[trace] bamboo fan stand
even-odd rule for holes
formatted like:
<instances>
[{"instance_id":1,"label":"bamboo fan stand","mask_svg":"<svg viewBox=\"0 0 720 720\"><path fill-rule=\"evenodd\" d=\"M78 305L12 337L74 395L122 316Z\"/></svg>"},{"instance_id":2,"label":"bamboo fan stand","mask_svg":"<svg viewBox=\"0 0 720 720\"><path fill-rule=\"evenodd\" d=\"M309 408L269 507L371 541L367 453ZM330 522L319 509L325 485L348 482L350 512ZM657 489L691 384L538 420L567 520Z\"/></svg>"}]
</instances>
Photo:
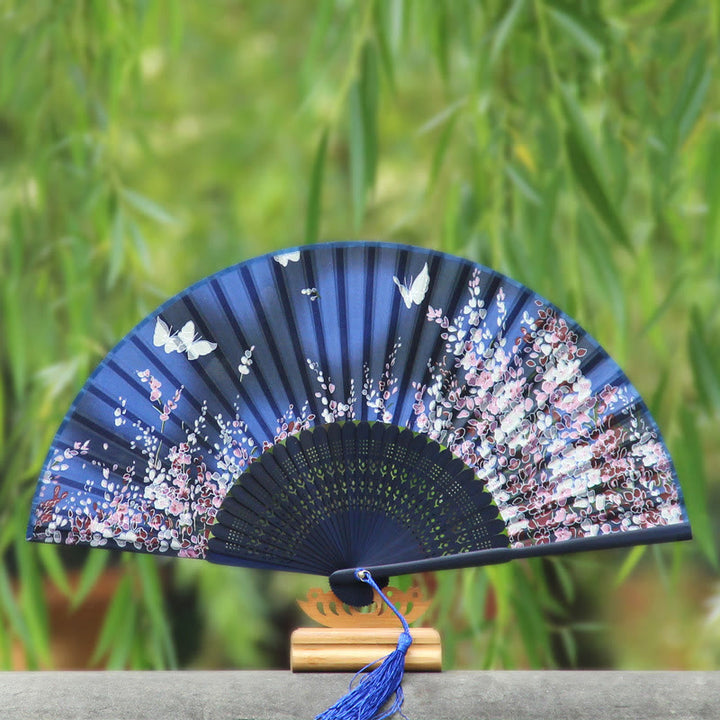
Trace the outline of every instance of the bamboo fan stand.
<instances>
[{"instance_id":1,"label":"bamboo fan stand","mask_svg":"<svg viewBox=\"0 0 720 720\"><path fill-rule=\"evenodd\" d=\"M309 591L306 599L298 601L299 606L312 619L324 626L319 628L298 628L291 635L290 663L292 672L315 671L358 671L395 650L401 629L397 618L377 595L368 610L361 610L344 604L331 592L314 588ZM440 635L434 628L410 628L413 641L406 655L405 669L411 671L440 671L442 660ZM389 586L384 591L410 624L420 618L431 604L424 597L416 586L405 592Z\"/></svg>"}]
</instances>

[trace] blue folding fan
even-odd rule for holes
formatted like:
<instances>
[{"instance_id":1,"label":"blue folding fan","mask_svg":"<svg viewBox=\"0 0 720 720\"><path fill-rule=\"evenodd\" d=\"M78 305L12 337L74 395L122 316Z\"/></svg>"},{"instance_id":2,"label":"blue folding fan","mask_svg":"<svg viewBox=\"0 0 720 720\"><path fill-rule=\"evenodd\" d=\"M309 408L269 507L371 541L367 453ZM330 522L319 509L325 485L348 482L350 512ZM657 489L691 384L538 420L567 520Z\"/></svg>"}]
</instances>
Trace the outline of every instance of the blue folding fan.
<instances>
[{"instance_id":1,"label":"blue folding fan","mask_svg":"<svg viewBox=\"0 0 720 720\"><path fill-rule=\"evenodd\" d=\"M372 587L355 574L361 566L382 588L390 575L501 562L521 557L690 538L690 527L672 461L648 409L619 367L581 327L534 292L501 274L459 258L414 247L372 242L320 244L251 260L215 274L177 295L140 323L104 359L76 398L53 442L32 505L27 537L33 541L79 544L206 559L212 562L326 575L339 598L356 606L372 602Z\"/></svg>"}]
</instances>

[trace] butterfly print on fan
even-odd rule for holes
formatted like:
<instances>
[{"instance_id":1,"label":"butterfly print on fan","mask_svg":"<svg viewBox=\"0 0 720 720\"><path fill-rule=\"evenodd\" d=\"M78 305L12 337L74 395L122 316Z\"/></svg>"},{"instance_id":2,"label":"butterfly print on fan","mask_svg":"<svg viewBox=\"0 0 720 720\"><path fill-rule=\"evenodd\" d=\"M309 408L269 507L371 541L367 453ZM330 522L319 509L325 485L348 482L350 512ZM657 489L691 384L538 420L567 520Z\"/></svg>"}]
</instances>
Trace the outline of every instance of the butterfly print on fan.
<instances>
[{"instance_id":1,"label":"butterfly print on fan","mask_svg":"<svg viewBox=\"0 0 720 720\"><path fill-rule=\"evenodd\" d=\"M153 344L157 347L163 347L166 353L176 352L181 353L186 353L189 360L194 360L211 352L216 348L218 344L201 339L196 333L194 324L191 320L184 324L181 330L173 334L170 328L158 315L153 337Z\"/></svg>"},{"instance_id":2,"label":"butterfly print on fan","mask_svg":"<svg viewBox=\"0 0 720 720\"><path fill-rule=\"evenodd\" d=\"M410 309L413 304L419 305L424 299L429 287L429 274L428 265L426 262L421 271L413 281L412 277L410 283L405 282L401 283L397 277L393 275L393 280L400 292L406 307Z\"/></svg>"},{"instance_id":3,"label":"butterfly print on fan","mask_svg":"<svg viewBox=\"0 0 720 720\"><path fill-rule=\"evenodd\" d=\"M293 262L298 262L300 258L300 251L294 251L276 255L272 256L275 261L284 267L287 267L288 263Z\"/></svg>"}]
</instances>

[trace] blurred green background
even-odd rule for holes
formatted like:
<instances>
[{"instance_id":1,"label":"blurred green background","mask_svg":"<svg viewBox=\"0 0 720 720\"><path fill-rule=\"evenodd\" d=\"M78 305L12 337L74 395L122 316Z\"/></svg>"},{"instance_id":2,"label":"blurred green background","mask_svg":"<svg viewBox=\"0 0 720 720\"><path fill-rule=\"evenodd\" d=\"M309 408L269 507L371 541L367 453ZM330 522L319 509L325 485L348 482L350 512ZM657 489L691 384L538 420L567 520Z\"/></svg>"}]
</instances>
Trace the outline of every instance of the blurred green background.
<instances>
[{"instance_id":1,"label":"blurred green background","mask_svg":"<svg viewBox=\"0 0 720 720\"><path fill-rule=\"evenodd\" d=\"M100 358L148 312L182 288L215 271L266 251L325 239L375 238L416 244L459 254L509 274L556 303L589 330L625 369L658 420L678 467L695 533L692 543L527 562L418 578L435 597L430 622L443 632L447 668L583 667L720 669L720 585L716 575L720 469L720 89L717 78L720 5L699 0L324 0L316 2L125 0L5 0L0 6L0 548L0 667L285 667L289 629L302 622L293 600L320 579L211 566L198 562L28 545L23 539L30 499L45 453L68 405Z\"/></svg>"}]
</instances>

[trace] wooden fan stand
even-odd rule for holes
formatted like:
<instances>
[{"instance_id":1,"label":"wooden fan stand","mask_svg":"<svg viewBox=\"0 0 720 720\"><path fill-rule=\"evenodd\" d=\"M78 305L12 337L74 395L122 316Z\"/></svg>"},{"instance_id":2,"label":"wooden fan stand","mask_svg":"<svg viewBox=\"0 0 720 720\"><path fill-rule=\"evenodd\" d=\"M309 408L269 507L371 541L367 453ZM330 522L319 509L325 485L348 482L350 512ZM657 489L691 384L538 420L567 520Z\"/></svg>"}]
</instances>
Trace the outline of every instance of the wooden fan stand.
<instances>
[{"instance_id":1,"label":"wooden fan stand","mask_svg":"<svg viewBox=\"0 0 720 720\"><path fill-rule=\"evenodd\" d=\"M291 635L290 663L292 672L345 671L358 671L395 650L401 630L398 619L376 593L374 602L367 608L359 609L343 604L332 592L314 588L309 591L306 599L298 601L299 606L312 619L324 626L316 628L306 627L296 629ZM407 671L440 671L442 659L440 634L434 628L410 628L413 642L406 654L405 667ZM430 605L430 601L423 598L418 586L404 592L392 587L388 587L383 590L410 624L420 618Z\"/></svg>"}]
</instances>

